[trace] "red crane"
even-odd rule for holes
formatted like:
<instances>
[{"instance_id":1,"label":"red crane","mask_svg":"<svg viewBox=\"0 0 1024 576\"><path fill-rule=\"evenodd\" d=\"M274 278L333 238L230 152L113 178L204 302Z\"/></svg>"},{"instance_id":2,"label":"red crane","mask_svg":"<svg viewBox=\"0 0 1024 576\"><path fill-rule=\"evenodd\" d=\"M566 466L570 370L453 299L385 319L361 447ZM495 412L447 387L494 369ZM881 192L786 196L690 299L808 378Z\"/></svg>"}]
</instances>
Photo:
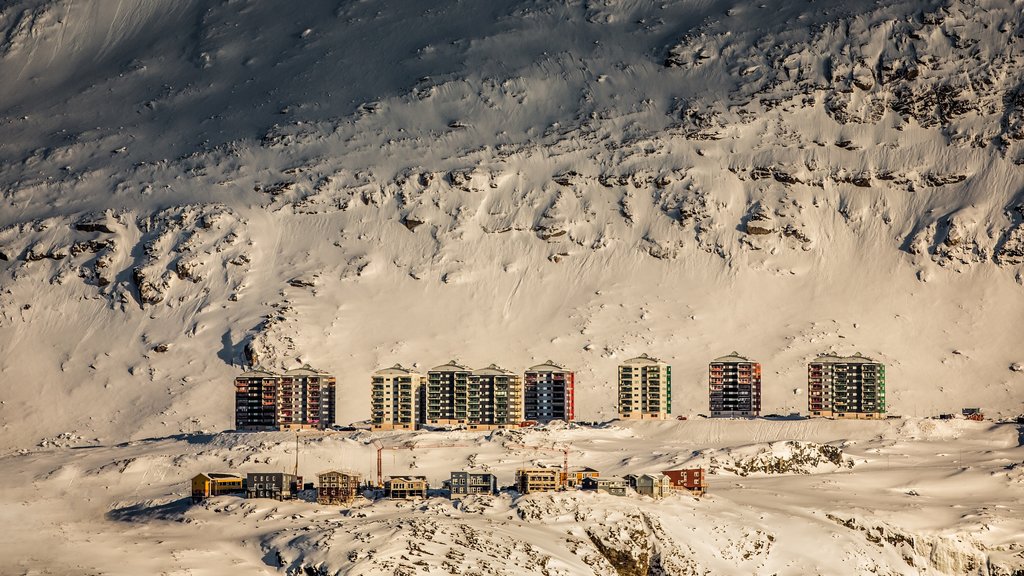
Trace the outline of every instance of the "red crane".
<instances>
[{"instance_id":1,"label":"red crane","mask_svg":"<svg viewBox=\"0 0 1024 576\"><path fill-rule=\"evenodd\" d=\"M377 458L377 488L383 488L382 469L382 452L385 450L402 450L406 449L411 450L427 448L444 448L465 447L465 445L457 444L416 444L411 441L396 445L386 446L379 440L372 440L376 448Z\"/></svg>"}]
</instances>

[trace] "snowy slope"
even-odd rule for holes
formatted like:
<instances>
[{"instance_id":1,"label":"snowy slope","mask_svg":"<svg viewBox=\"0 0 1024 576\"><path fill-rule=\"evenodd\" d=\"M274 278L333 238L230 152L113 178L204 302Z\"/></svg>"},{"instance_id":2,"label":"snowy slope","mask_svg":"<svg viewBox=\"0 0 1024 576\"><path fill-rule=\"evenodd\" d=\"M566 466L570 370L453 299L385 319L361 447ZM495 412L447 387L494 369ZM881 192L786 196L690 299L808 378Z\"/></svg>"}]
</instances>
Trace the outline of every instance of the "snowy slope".
<instances>
[{"instance_id":1,"label":"snowy slope","mask_svg":"<svg viewBox=\"0 0 1024 576\"><path fill-rule=\"evenodd\" d=\"M339 421L367 418L369 371L398 362L427 368L455 357L474 366L496 362L515 371L550 357L579 371L578 415L587 421L614 417L614 365L643 351L673 363L676 414L705 411L706 361L734 349L765 364L765 412L804 410L805 362L821 351L865 352L887 363L891 412L920 416L977 405L1002 416L1022 412L1024 373L1008 369L1023 360L1024 291L1022 36L1019 2L815 2L775 6L736 2L325 2L206 2L18 0L0 7L0 383L4 449L26 448L63 432L107 443L232 426L231 377L247 362L287 368L306 362L338 374L342 397Z\"/></svg>"}]
</instances>

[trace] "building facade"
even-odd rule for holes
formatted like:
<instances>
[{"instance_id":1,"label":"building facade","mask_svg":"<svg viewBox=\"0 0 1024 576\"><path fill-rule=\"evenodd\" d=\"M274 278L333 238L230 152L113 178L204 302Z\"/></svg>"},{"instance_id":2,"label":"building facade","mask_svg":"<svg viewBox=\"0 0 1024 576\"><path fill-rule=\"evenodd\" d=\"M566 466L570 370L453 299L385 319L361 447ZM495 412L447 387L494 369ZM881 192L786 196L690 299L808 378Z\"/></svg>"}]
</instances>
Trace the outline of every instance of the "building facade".
<instances>
[{"instance_id":1,"label":"building facade","mask_svg":"<svg viewBox=\"0 0 1024 576\"><path fill-rule=\"evenodd\" d=\"M248 473L246 479L246 494L248 498L268 498L280 500L293 498L301 488L301 478L292 474L276 472L259 472L255 473Z\"/></svg>"},{"instance_id":2,"label":"building facade","mask_svg":"<svg viewBox=\"0 0 1024 576\"><path fill-rule=\"evenodd\" d=\"M885 389L885 365L859 354L853 356L843 357L832 355L821 355L808 364L808 409L811 417L819 417L853 419L871 419L884 418L886 410Z\"/></svg>"},{"instance_id":3,"label":"building facade","mask_svg":"<svg viewBox=\"0 0 1024 576\"><path fill-rule=\"evenodd\" d=\"M617 496L625 496L628 484L624 478L616 477L588 477L583 480L581 486L583 490L593 490L605 492Z\"/></svg>"},{"instance_id":4,"label":"building facade","mask_svg":"<svg viewBox=\"0 0 1024 576\"><path fill-rule=\"evenodd\" d=\"M362 477L358 474L333 470L318 474L317 497L317 503L327 505L343 505L352 503L359 494Z\"/></svg>"},{"instance_id":5,"label":"building facade","mask_svg":"<svg viewBox=\"0 0 1024 576\"><path fill-rule=\"evenodd\" d=\"M527 494L538 492L554 491L560 489L559 475L560 477L560 470L552 468L540 468L536 469L520 469L516 471L515 480L516 490L521 494Z\"/></svg>"},{"instance_id":6,"label":"building facade","mask_svg":"<svg viewBox=\"0 0 1024 576\"><path fill-rule=\"evenodd\" d=\"M334 424L336 379L329 374L313 369L308 364L300 368L286 371L281 377L278 395L278 428L282 430L313 429L325 429Z\"/></svg>"},{"instance_id":7,"label":"building facade","mask_svg":"<svg viewBox=\"0 0 1024 576\"><path fill-rule=\"evenodd\" d=\"M671 493L671 487L669 478L663 474L631 474L624 477L630 488L634 489L638 494L655 498L662 498Z\"/></svg>"},{"instance_id":8,"label":"building facade","mask_svg":"<svg viewBox=\"0 0 1024 576\"><path fill-rule=\"evenodd\" d=\"M453 360L446 364L438 366L428 371L428 378L424 419L426 423L433 425L462 425L468 423L469 389L469 383L472 370Z\"/></svg>"},{"instance_id":9,"label":"building facade","mask_svg":"<svg viewBox=\"0 0 1024 576\"><path fill-rule=\"evenodd\" d=\"M657 359L644 355L628 360L618 367L618 407L619 417L623 419L650 419L663 420L669 418L671 411L671 366Z\"/></svg>"},{"instance_id":10,"label":"building facade","mask_svg":"<svg viewBox=\"0 0 1024 576\"><path fill-rule=\"evenodd\" d=\"M395 366L377 371L372 375L371 407L372 411L372 425L374 430L415 430L425 419L425 404L427 389L427 377L396 364Z\"/></svg>"},{"instance_id":11,"label":"building facade","mask_svg":"<svg viewBox=\"0 0 1024 576\"><path fill-rule=\"evenodd\" d=\"M687 492L695 496L705 496L707 489L706 475L704 468L693 468L691 469L685 469L667 470L662 472L670 481L670 485L673 490Z\"/></svg>"},{"instance_id":12,"label":"building facade","mask_svg":"<svg viewBox=\"0 0 1024 576\"><path fill-rule=\"evenodd\" d=\"M583 481L588 478L595 478L600 477L600 473L598 470L588 467L571 469L568 474L561 472L559 476L564 486L568 488L577 488L582 485Z\"/></svg>"},{"instance_id":13,"label":"building facade","mask_svg":"<svg viewBox=\"0 0 1024 576\"><path fill-rule=\"evenodd\" d=\"M495 475L489 473L468 471L460 471L458 472L451 472L450 483L451 496L461 495L480 494L497 494L497 480Z\"/></svg>"},{"instance_id":14,"label":"building facade","mask_svg":"<svg viewBox=\"0 0 1024 576\"><path fill-rule=\"evenodd\" d=\"M192 478L191 482L192 494L192 501L197 502L205 499L211 497L230 494L244 494L243 481L242 477L237 474L225 473L202 473Z\"/></svg>"},{"instance_id":15,"label":"building facade","mask_svg":"<svg viewBox=\"0 0 1024 576\"><path fill-rule=\"evenodd\" d=\"M239 430L258 431L277 430L278 424L277 413L277 398L281 379L280 375L261 369L254 369L243 373L235 378L235 428Z\"/></svg>"},{"instance_id":16,"label":"building facade","mask_svg":"<svg viewBox=\"0 0 1024 576\"><path fill-rule=\"evenodd\" d=\"M761 407L761 364L734 353L715 359L709 365L709 402L711 417L756 417L760 415Z\"/></svg>"},{"instance_id":17,"label":"building facade","mask_svg":"<svg viewBox=\"0 0 1024 576\"><path fill-rule=\"evenodd\" d=\"M543 364L531 367L524 373L524 420L545 423L555 420L574 421L575 373L549 360Z\"/></svg>"},{"instance_id":18,"label":"building facade","mask_svg":"<svg viewBox=\"0 0 1024 576\"><path fill-rule=\"evenodd\" d=\"M523 420L523 390L521 376L492 364L489 367L472 371L468 383L467 422L469 429L484 430L518 427Z\"/></svg>"},{"instance_id":19,"label":"building facade","mask_svg":"<svg viewBox=\"0 0 1024 576\"><path fill-rule=\"evenodd\" d=\"M429 486L425 476L391 476L385 483L385 493L387 498L396 499L405 499L426 498Z\"/></svg>"}]
</instances>

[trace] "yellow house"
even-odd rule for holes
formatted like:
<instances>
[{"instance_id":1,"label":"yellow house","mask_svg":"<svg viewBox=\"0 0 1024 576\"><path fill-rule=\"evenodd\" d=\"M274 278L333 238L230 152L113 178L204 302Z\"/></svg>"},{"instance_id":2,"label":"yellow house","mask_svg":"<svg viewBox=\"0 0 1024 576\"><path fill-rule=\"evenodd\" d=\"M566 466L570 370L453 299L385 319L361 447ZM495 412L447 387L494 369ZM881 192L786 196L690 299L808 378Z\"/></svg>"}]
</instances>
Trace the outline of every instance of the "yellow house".
<instances>
[{"instance_id":1,"label":"yellow house","mask_svg":"<svg viewBox=\"0 0 1024 576\"><path fill-rule=\"evenodd\" d=\"M194 503L210 497L243 492L243 481L241 475L226 473L202 473L192 478L191 482L192 490L192 499Z\"/></svg>"}]
</instances>

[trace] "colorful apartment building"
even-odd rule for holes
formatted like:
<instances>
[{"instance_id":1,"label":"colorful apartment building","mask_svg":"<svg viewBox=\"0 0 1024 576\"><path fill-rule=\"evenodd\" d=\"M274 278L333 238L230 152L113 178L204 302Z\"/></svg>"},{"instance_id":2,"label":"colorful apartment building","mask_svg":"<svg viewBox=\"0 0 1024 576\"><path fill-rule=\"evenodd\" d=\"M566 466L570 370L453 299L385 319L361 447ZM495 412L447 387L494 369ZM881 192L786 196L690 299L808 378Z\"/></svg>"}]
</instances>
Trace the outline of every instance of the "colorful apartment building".
<instances>
[{"instance_id":1,"label":"colorful apartment building","mask_svg":"<svg viewBox=\"0 0 1024 576\"><path fill-rule=\"evenodd\" d=\"M497 494L497 479L495 475L490 473L471 471L458 471L451 473L449 484L450 492L452 496L461 495L486 494Z\"/></svg>"},{"instance_id":2,"label":"colorful apartment building","mask_svg":"<svg viewBox=\"0 0 1024 576\"><path fill-rule=\"evenodd\" d=\"M243 480L241 476L237 474L227 473L201 473L191 479L191 485L192 501L197 502L215 496L234 494L244 494Z\"/></svg>"},{"instance_id":3,"label":"colorful apartment building","mask_svg":"<svg viewBox=\"0 0 1024 576\"><path fill-rule=\"evenodd\" d=\"M506 428L517 428L523 420L523 393L522 378L517 374L492 364L487 367L473 371L470 376L468 386L467 421L468 428L472 430L486 430Z\"/></svg>"},{"instance_id":4,"label":"colorful apartment building","mask_svg":"<svg viewBox=\"0 0 1024 576\"><path fill-rule=\"evenodd\" d=\"M550 360L530 368L524 373L524 420L545 423L555 420L574 421L575 374Z\"/></svg>"},{"instance_id":5,"label":"colorful apartment building","mask_svg":"<svg viewBox=\"0 0 1024 576\"><path fill-rule=\"evenodd\" d=\"M317 503L325 505L343 505L352 503L360 493L361 475L350 472L332 470L318 474L317 495Z\"/></svg>"},{"instance_id":6,"label":"colorful apartment building","mask_svg":"<svg viewBox=\"0 0 1024 576\"><path fill-rule=\"evenodd\" d=\"M556 491L561 487L560 480L561 470L554 468L538 468L534 469L520 469L516 471L515 478L515 482L516 490L521 494L528 494L536 492Z\"/></svg>"},{"instance_id":7,"label":"colorful apartment building","mask_svg":"<svg viewBox=\"0 0 1024 576\"><path fill-rule=\"evenodd\" d=\"M707 489L707 484L705 470L702 468L694 468L690 469L685 469L667 470L662 472L670 481L670 485L673 490L687 492L695 496L705 496Z\"/></svg>"},{"instance_id":8,"label":"colorful apartment building","mask_svg":"<svg viewBox=\"0 0 1024 576\"><path fill-rule=\"evenodd\" d=\"M429 486L425 476L391 476L385 483L385 493L387 498L394 499L407 499L426 498Z\"/></svg>"},{"instance_id":9,"label":"colorful apartment building","mask_svg":"<svg viewBox=\"0 0 1024 576\"><path fill-rule=\"evenodd\" d=\"M885 366L858 353L852 356L844 357L828 354L817 356L808 366L808 409L811 417L819 417L853 419L871 419L884 418L886 410L885 395Z\"/></svg>"},{"instance_id":10,"label":"colorful apartment building","mask_svg":"<svg viewBox=\"0 0 1024 576\"><path fill-rule=\"evenodd\" d=\"M277 397L280 384L280 375L261 369L254 369L243 373L235 378L235 428L239 430L259 431L264 430L277 430Z\"/></svg>"},{"instance_id":11,"label":"colorful apartment building","mask_svg":"<svg viewBox=\"0 0 1024 576\"><path fill-rule=\"evenodd\" d=\"M628 360L618 367L618 410L620 419L650 419L663 420L669 418L671 411L671 366L657 359L645 354Z\"/></svg>"},{"instance_id":12,"label":"colorful apartment building","mask_svg":"<svg viewBox=\"0 0 1024 576\"><path fill-rule=\"evenodd\" d=\"M240 430L259 431L275 430L324 429L334 424L336 380L332 375L312 369L307 365L301 368L287 371L283 375L260 369L249 370L235 378L235 427Z\"/></svg>"},{"instance_id":13,"label":"colorful apartment building","mask_svg":"<svg viewBox=\"0 0 1024 576\"><path fill-rule=\"evenodd\" d=\"M372 426L374 430L415 430L425 418L425 404L427 389L427 377L396 364L395 366L377 371L372 375L371 406Z\"/></svg>"},{"instance_id":14,"label":"colorful apartment building","mask_svg":"<svg viewBox=\"0 0 1024 576\"><path fill-rule=\"evenodd\" d=\"M325 429L334 424L336 379L330 374L313 369L308 364L303 367L286 371L281 377L278 395L278 428L282 430L315 429Z\"/></svg>"},{"instance_id":15,"label":"colorful apartment building","mask_svg":"<svg viewBox=\"0 0 1024 576\"><path fill-rule=\"evenodd\" d=\"M425 423L433 425L460 425L468 423L469 389L469 383L473 370L452 360L446 364L438 366L428 371L428 378L425 409Z\"/></svg>"},{"instance_id":16,"label":"colorful apartment building","mask_svg":"<svg viewBox=\"0 0 1024 576\"><path fill-rule=\"evenodd\" d=\"M589 477L582 480L581 487L584 490L592 490L604 492L616 496L626 496L628 484L624 478L616 477Z\"/></svg>"},{"instance_id":17,"label":"colorful apartment building","mask_svg":"<svg viewBox=\"0 0 1024 576\"><path fill-rule=\"evenodd\" d=\"M756 417L760 415L761 407L761 365L734 352L729 355L717 358L709 364L709 402L711 417Z\"/></svg>"}]
</instances>

